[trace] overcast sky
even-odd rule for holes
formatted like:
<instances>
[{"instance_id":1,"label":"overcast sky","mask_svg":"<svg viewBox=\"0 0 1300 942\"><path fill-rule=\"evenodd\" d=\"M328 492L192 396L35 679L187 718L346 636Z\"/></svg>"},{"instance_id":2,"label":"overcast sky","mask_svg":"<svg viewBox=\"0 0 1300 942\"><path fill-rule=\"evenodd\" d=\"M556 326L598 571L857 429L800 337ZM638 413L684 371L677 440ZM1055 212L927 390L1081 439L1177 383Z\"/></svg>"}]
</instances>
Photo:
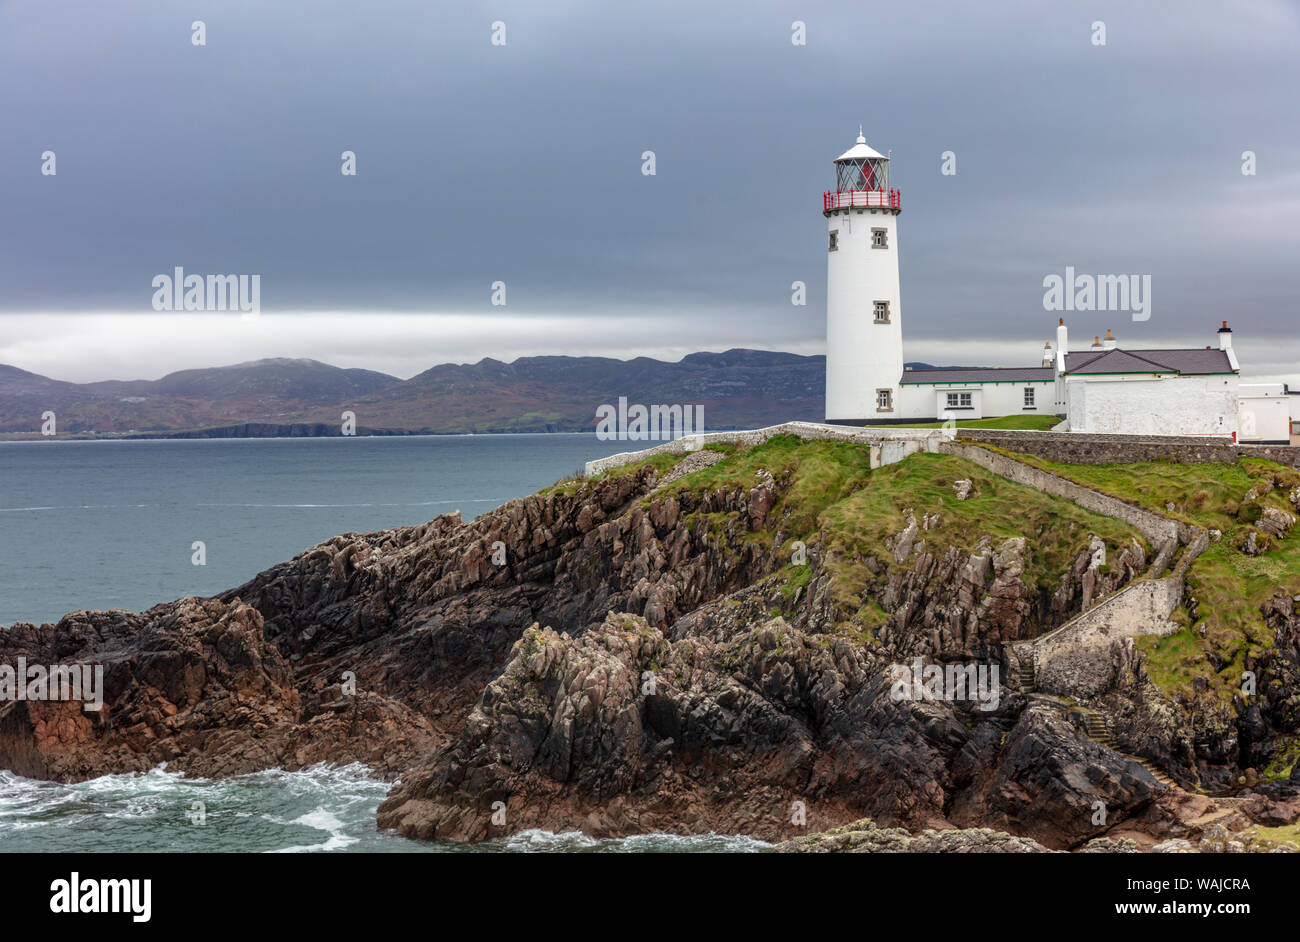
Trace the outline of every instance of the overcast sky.
<instances>
[{"instance_id":1,"label":"overcast sky","mask_svg":"<svg viewBox=\"0 0 1300 942\"><path fill-rule=\"evenodd\" d=\"M904 193L899 235L905 357L939 363L1034 364L1057 319L1043 308L1043 278L1072 264L1079 272L1151 275L1151 319L1081 311L1069 317L1075 347L1112 327L1123 346L1206 345L1224 317L1233 324L1245 374L1272 375L1300 370L1300 7L1286 0L1147 2L675 3L248 0L130 4L82 0L0 5L0 361L62 379L153 378L173 370L271 356L306 356L408 376L436 363L544 353L666 356L739 346L824 353L826 227L820 195L833 184L831 160L851 145L861 123L872 147L893 153L892 180ZM262 316L153 313L151 279L178 266L193 274L260 274ZM807 306L790 304L793 281L807 282ZM357 176L340 174L342 151L356 152ZM506 282L506 307L491 305L492 282ZM193 20L206 23L206 47L191 44ZM57 175L41 175L43 152L55 151ZM806 22L806 45L791 44L793 21ZM956 153L956 175L940 173L943 151ZM645 150L655 151L656 175L641 174ZM492 45L493 21L504 21L506 45ZM1245 150L1256 153L1257 174L1242 175ZM1094 45L1094 21L1105 22L1105 46Z\"/></svg>"}]
</instances>

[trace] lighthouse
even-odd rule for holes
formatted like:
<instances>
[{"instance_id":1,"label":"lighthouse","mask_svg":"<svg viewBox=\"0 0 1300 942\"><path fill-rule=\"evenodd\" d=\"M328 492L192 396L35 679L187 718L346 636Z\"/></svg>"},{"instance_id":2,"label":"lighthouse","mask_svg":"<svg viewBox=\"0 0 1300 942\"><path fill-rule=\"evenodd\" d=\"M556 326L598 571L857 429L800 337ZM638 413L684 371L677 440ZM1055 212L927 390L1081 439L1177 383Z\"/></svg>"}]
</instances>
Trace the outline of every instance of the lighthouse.
<instances>
[{"instance_id":1,"label":"lighthouse","mask_svg":"<svg viewBox=\"0 0 1300 942\"><path fill-rule=\"evenodd\" d=\"M899 383L903 373L897 219L901 209L901 195L889 183L889 158L868 146L861 130L854 146L835 159L835 189L824 193L824 215L828 221L826 415L828 423L859 425L866 423L897 421L902 418Z\"/></svg>"}]
</instances>

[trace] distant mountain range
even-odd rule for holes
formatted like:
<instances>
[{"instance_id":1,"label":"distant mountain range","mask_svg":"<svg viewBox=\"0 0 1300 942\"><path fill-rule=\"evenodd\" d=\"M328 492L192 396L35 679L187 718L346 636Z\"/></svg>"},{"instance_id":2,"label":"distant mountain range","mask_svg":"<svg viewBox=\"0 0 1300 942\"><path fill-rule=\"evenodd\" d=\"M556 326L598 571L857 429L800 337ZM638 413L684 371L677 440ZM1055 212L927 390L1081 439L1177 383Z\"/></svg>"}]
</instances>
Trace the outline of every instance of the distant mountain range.
<instances>
[{"instance_id":1,"label":"distant mountain range","mask_svg":"<svg viewBox=\"0 0 1300 942\"><path fill-rule=\"evenodd\" d=\"M706 426L714 429L756 427L792 420L822 420L825 357L733 348L723 353L693 353L674 363L641 357L625 361L610 358L551 356L521 358L509 364L488 358L471 365L441 364L405 380L370 370L338 368L312 359L265 359L229 366L179 371L152 381L63 382L0 364L0 435L39 435L43 412L55 412L59 436L166 437L256 437L338 435L344 410L356 414L357 434L537 432L594 430L598 406L626 397L629 403L703 405Z\"/></svg>"}]
</instances>

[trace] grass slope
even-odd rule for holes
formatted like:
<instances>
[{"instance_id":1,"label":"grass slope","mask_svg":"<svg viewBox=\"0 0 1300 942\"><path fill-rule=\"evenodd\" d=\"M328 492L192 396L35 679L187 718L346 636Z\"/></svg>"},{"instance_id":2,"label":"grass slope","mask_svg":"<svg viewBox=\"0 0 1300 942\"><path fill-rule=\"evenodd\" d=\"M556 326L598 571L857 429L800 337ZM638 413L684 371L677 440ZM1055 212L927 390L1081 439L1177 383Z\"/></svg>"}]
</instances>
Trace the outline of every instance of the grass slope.
<instances>
[{"instance_id":1,"label":"grass slope","mask_svg":"<svg viewBox=\"0 0 1300 942\"><path fill-rule=\"evenodd\" d=\"M854 442L810 441L783 434L751 449L717 446L727 457L716 464L678 479L656 493L656 497L695 491L750 489L762 483L764 471L789 482L769 519L780 522L782 557L793 559L796 541L823 548L823 564L834 574L833 589L838 608L853 613L840 627L863 639L889 617L874 601L873 587L884 577L873 573L864 561L867 555L894 566L885 541L904 529L907 509L917 514L940 513L939 527L919 534L929 552L941 554L952 545L972 553L986 535L995 547L1007 538L1024 536L1028 541L1029 554L1024 579L1042 589L1054 592L1061 574L1095 534L1114 552L1136 540L1150 553L1151 549L1136 531L1110 518L1088 512L1070 502L1006 480L954 455L916 454L897 464L871 471L869 447ZM791 563L781 569L787 599L810 581L810 567ZM737 514L708 514L710 531L721 535L738 528ZM962 478L973 481L972 497L958 502L952 484ZM749 533L745 538L771 549L774 532ZM663 470L679 458L661 454L651 459Z\"/></svg>"},{"instance_id":2,"label":"grass slope","mask_svg":"<svg viewBox=\"0 0 1300 942\"><path fill-rule=\"evenodd\" d=\"M1300 483L1300 471L1261 459L1243 458L1232 464L1182 464L1163 461L1102 465L1065 464L1014 453L1016 458L1073 481L1180 520L1222 533L1192 565L1186 578L1197 603L1198 620L1193 626L1182 608L1175 614L1187 627L1169 638L1140 638L1138 645L1147 655L1148 673L1166 694L1190 703L1199 681L1226 703L1239 691L1247 654L1272 647L1274 640L1260 613L1260 606L1278 590L1300 595L1300 531L1278 541L1257 533L1264 552L1254 558L1238 549L1264 506L1295 514L1287 494Z\"/></svg>"}]
</instances>

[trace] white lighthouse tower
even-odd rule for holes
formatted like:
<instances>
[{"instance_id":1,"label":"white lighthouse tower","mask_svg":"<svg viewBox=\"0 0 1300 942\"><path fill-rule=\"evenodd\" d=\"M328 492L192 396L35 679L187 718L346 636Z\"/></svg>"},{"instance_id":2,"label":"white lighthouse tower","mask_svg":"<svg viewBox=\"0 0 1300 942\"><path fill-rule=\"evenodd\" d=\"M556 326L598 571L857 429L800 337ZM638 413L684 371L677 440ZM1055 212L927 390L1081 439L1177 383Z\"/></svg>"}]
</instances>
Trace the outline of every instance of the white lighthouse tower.
<instances>
[{"instance_id":1,"label":"white lighthouse tower","mask_svg":"<svg viewBox=\"0 0 1300 942\"><path fill-rule=\"evenodd\" d=\"M895 420L901 416L899 382L903 372L897 221L901 208L901 194L889 184L889 159L868 146L860 130L855 145L835 160L836 188L824 194L824 214L828 221L827 344L825 409L827 423L848 424Z\"/></svg>"}]
</instances>

